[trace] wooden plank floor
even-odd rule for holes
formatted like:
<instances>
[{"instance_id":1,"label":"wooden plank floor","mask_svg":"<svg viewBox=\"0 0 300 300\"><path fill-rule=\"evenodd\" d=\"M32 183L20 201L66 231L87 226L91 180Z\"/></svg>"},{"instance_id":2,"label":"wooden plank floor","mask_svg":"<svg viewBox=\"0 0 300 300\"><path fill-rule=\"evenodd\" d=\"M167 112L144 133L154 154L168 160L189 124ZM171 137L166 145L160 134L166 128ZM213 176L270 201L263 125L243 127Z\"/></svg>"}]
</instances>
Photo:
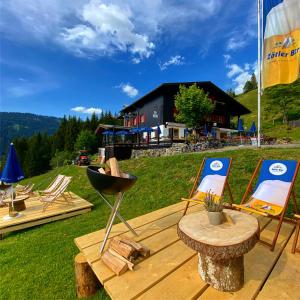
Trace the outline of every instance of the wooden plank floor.
<instances>
[{"instance_id":1,"label":"wooden plank floor","mask_svg":"<svg viewBox=\"0 0 300 300\"><path fill-rule=\"evenodd\" d=\"M3 220L3 217L8 214L8 207L0 208L0 234L2 234L26 228L54 221L71 217L77 215L85 213L90 211L93 205L92 204L73 193L70 193L72 197L70 205L64 202L59 203L55 203L51 205L47 208L45 212L42 211L43 207L43 203L40 201L38 196L33 196L26 200L25 201L26 206L26 210L21 212L21 216L8 221Z\"/></svg>"},{"instance_id":2,"label":"wooden plank floor","mask_svg":"<svg viewBox=\"0 0 300 300\"><path fill-rule=\"evenodd\" d=\"M272 286L271 277L277 278L283 267L279 266L276 272L276 266L280 263L288 266L287 260L294 265L294 284L298 280L296 276L299 272L300 265L299 254L294 255L294 259L288 254L290 241L294 226L285 223L281 230L274 253L259 242L252 251L245 255L245 285L240 291L233 293L225 293L217 291L201 280L197 270L197 253L189 248L178 238L176 226L183 213L184 203L179 203L136 218L129 221L130 225L139 233L138 237L133 236L122 223L114 225L111 236L122 235L132 238L148 247L151 251L150 257L139 262L135 267L134 271L129 271L118 277L101 262L99 252L100 244L104 237L104 230L100 230L75 239L75 243L86 258L100 282L113 300L138 299L213 299L254 299L261 294L268 295L268 282ZM271 240L278 221L269 222L268 218L258 217L259 222L262 229L261 235L264 240ZM288 294L290 299L297 299L296 288ZM284 285L286 274L280 277L282 293L284 295ZM189 213L199 210L202 206L192 205L189 209ZM260 299L271 299L266 297Z\"/></svg>"}]
</instances>

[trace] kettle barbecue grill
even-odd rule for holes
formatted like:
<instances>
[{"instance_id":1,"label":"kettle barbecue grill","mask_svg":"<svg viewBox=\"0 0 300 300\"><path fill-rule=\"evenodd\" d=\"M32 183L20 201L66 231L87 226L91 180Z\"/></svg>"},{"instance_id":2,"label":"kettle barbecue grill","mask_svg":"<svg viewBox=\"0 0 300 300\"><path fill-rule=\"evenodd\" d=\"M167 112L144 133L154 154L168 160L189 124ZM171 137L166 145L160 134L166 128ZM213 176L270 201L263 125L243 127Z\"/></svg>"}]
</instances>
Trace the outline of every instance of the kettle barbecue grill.
<instances>
[{"instance_id":1,"label":"kettle barbecue grill","mask_svg":"<svg viewBox=\"0 0 300 300\"><path fill-rule=\"evenodd\" d=\"M105 236L100 248L100 255L103 251L108 238L114 221L117 216L127 227L133 234L137 236L137 233L119 213L118 211L124 197L124 193L128 190L133 186L137 179L134 175L122 173L123 177L117 177L101 173L97 170L101 167L93 166L89 166L87 169L87 175L90 182L93 187L97 192L103 200L109 207L111 209L111 213L106 226L105 232ZM113 206L103 194L112 195L116 195L116 200Z\"/></svg>"}]
</instances>

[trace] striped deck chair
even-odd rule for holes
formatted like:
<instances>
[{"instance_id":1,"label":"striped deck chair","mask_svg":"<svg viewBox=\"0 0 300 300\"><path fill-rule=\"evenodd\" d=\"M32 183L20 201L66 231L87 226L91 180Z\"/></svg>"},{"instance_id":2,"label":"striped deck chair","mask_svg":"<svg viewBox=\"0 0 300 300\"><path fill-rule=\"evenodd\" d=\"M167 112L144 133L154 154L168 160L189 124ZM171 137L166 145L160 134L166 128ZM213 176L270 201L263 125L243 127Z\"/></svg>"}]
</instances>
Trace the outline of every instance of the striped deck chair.
<instances>
[{"instance_id":1,"label":"striped deck chair","mask_svg":"<svg viewBox=\"0 0 300 300\"><path fill-rule=\"evenodd\" d=\"M293 190L295 181L299 168L300 162L295 160L260 160L250 180L240 205L233 205L238 209L272 218L279 218L279 222L273 240L271 244L261 240L262 243L270 247L272 252L275 246L288 204L291 196L292 196L296 213L298 212L295 192ZM259 174L254 191L251 189L258 172ZM249 197L249 193L253 194Z\"/></svg>"},{"instance_id":2,"label":"striped deck chair","mask_svg":"<svg viewBox=\"0 0 300 300\"><path fill-rule=\"evenodd\" d=\"M233 201L231 190L228 181L228 177L232 161L231 158L207 158L203 160L198 172L198 173L188 199L184 198L180 199L187 202L183 215L185 215L189 206L190 202L203 203L205 197L208 192L213 193L218 201L222 197L226 187L229 193L231 205Z\"/></svg>"},{"instance_id":3,"label":"striped deck chair","mask_svg":"<svg viewBox=\"0 0 300 300\"><path fill-rule=\"evenodd\" d=\"M67 204L72 204L72 203L69 198L64 195L64 193L68 187L69 183L70 184L72 177L65 176L62 181L58 188L52 193L49 193L44 196L41 196L40 199L44 204L43 207L43 213L47 208L48 206L55 203L59 203L64 202Z\"/></svg>"},{"instance_id":4,"label":"striped deck chair","mask_svg":"<svg viewBox=\"0 0 300 300\"><path fill-rule=\"evenodd\" d=\"M35 184L33 183L31 183L27 185L21 190L16 190L16 193L19 195L29 195L33 194L33 188Z\"/></svg>"},{"instance_id":5,"label":"striped deck chair","mask_svg":"<svg viewBox=\"0 0 300 300\"><path fill-rule=\"evenodd\" d=\"M58 174L56 177L49 185L45 190L39 191L40 194L49 194L54 192L59 186L62 182L62 181L65 177L65 175Z\"/></svg>"}]
</instances>

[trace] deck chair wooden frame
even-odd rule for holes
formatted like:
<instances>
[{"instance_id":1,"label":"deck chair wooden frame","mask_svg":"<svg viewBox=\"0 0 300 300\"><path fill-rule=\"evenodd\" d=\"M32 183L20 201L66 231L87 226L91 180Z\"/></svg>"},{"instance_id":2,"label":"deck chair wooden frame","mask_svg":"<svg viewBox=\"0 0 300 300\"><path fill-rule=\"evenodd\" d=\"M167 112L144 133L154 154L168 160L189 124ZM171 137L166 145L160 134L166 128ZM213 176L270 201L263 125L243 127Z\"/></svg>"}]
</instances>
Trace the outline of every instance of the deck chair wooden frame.
<instances>
[{"instance_id":1,"label":"deck chair wooden frame","mask_svg":"<svg viewBox=\"0 0 300 300\"><path fill-rule=\"evenodd\" d=\"M187 212L190 202L196 202L198 201L188 200L192 198L199 184L199 180L203 170L207 158L204 158L202 161L198 172L192 188L189 195L189 199L186 199L182 198L182 200L187 201L187 203L184 210L183 214L184 216ZM232 158L229 158L229 164L228 169L226 175L225 182L222 191L221 196L223 196L226 188L227 188L229 194L230 200L229 206L230 205L231 206L233 202L233 198L230 186L228 181L228 177L230 172L232 162Z\"/></svg>"},{"instance_id":2,"label":"deck chair wooden frame","mask_svg":"<svg viewBox=\"0 0 300 300\"><path fill-rule=\"evenodd\" d=\"M278 216L274 216L265 212L259 211L254 208L250 208L245 206L244 205L247 199L249 199L249 193L253 193L253 184L259 172L261 166L264 160L260 159L250 180L245 192L239 205L233 204L234 207L239 210L243 210L248 212L253 213L267 217L271 219L275 219L279 220L272 243L260 239L259 241L263 244L269 247L272 252L275 247L282 224L284 217L286 211L291 197L292 197L293 201L294 208L296 213L298 213L298 209L297 204L296 195L294 191L294 186L295 182L299 169L300 161L297 161L296 167L287 196L283 207L281 212Z\"/></svg>"},{"instance_id":3,"label":"deck chair wooden frame","mask_svg":"<svg viewBox=\"0 0 300 300\"><path fill-rule=\"evenodd\" d=\"M24 189L17 191L16 192L17 194L22 195L29 195L33 194L33 187L36 185L33 183L29 183L31 184L26 185L26 187L24 187Z\"/></svg>"},{"instance_id":4,"label":"deck chair wooden frame","mask_svg":"<svg viewBox=\"0 0 300 300\"><path fill-rule=\"evenodd\" d=\"M51 205L55 203L61 203L63 202L67 204L72 204L69 197L66 197L65 194L64 194L69 185L71 181L72 177L65 176L61 184L60 185L54 192L41 197L40 200L44 203L43 208L43 212Z\"/></svg>"},{"instance_id":5,"label":"deck chair wooden frame","mask_svg":"<svg viewBox=\"0 0 300 300\"><path fill-rule=\"evenodd\" d=\"M295 231L294 242L293 240L292 251L291 250L292 253L299 252L300 254L300 248L297 248L297 244L299 235L300 227L300 215L295 214L294 216L297 222L296 228Z\"/></svg>"},{"instance_id":6,"label":"deck chair wooden frame","mask_svg":"<svg viewBox=\"0 0 300 300\"><path fill-rule=\"evenodd\" d=\"M54 192L60 185L65 177L65 175L59 174L51 181L51 182L45 190L44 190L38 192L43 195L44 194L50 194Z\"/></svg>"}]
</instances>

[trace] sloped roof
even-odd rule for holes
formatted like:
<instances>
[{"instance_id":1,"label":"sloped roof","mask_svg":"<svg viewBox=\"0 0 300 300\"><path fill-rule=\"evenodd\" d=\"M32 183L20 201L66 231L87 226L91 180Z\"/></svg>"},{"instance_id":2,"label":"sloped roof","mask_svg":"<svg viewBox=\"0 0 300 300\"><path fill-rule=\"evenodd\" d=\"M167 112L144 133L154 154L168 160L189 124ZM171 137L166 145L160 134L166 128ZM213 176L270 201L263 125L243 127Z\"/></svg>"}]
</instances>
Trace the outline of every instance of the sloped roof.
<instances>
[{"instance_id":1,"label":"sloped roof","mask_svg":"<svg viewBox=\"0 0 300 300\"><path fill-rule=\"evenodd\" d=\"M149 102L155 97L173 92L179 89L179 85L189 86L195 83L206 92L213 96L217 99L222 99L228 106L232 115L234 116L238 115L242 115L250 113L251 111L240 103L230 96L225 92L210 81L205 81L199 82L181 82L167 83L163 83L137 100L131 104L121 110L120 113L127 113L137 108L141 107L148 102Z\"/></svg>"}]
</instances>

